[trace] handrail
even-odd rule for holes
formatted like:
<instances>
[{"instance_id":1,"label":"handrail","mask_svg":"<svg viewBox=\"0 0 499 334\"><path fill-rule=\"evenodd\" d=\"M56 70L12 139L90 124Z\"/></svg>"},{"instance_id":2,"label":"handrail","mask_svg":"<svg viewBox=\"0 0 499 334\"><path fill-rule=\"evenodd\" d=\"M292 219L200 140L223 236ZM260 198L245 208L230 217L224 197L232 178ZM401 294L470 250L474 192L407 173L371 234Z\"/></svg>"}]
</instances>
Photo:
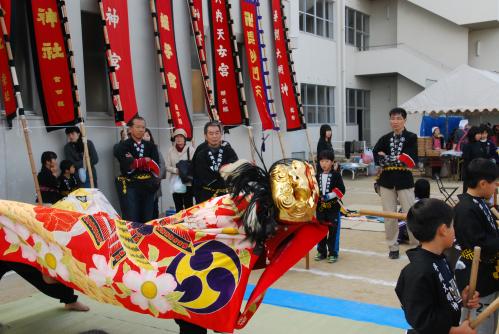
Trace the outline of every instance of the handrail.
<instances>
[{"instance_id":1,"label":"handrail","mask_svg":"<svg viewBox=\"0 0 499 334\"><path fill-rule=\"evenodd\" d=\"M409 45L405 43L392 43L394 44L371 45L367 48L363 50L358 50L358 52L362 52L371 51L379 49L401 49L409 52L419 57L423 58L427 61L432 63L449 71L453 68L449 66L420 51Z\"/></svg>"}]
</instances>

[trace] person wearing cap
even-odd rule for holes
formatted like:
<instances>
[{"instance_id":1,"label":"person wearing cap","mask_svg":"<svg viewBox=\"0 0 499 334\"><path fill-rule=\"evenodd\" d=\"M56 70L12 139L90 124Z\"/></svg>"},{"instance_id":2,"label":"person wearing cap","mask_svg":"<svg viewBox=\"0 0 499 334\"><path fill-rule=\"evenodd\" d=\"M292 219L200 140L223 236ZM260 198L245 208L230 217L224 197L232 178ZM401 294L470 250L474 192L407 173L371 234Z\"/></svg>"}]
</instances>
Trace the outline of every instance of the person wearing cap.
<instances>
[{"instance_id":1,"label":"person wearing cap","mask_svg":"<svg viewBox=\"0 0 499 334\"><path fill-rule=\"evenodd\" d=\"M145 223L153 219L155 195L160 185L160 170L159 165L160 161L157 146L151 142L143 139L146 129L146 124L145 119L139 116L135 116L128 124L130 131L130 137L124 141L120 142L116 149L115 156L119 162L121 175L118 179L119 188L118 195L121 196L125 209L122 213L122 218L134 222Z\"/></svg>"},{"instance_id":2,"label":"person wearing cap","mask_svg":"<svg viewBox=\"0 0 499 334\"><path fill-rule=\"evenodd\" d=\"M373 152L376 164L383 168L378 181L380 188L380 194L384 211L396 212L398 202L402 207L402 211L407 212L414 203L414 180L410 169L415 167L417 160L417 135L405 129L407 113L403 108L394 108L389 112L390 120L390 124L393 131L381 137L374 147ZM399 259L398 228L398 223L396 219L389 219L385 218L385 235L389 250L389 259ZM408 233L411 244L416 244L417 241L409 230Z\"/></svg>"},{"instance_id":3,"label":"person wearing cap","mask_svg":"<svg viewBox=\"0 0 499 334\"><path fill-rule=\"evenodd\" d=\"M185 129L177 128L172 135L172 140L173 144L169 149L167 155L166 167L168 174L168 180L170 185L175 206L176 212L192 207L193 203L192 182L184 183L186 190L185 192L176 192L177 189L172 189L175 182L179 182L179 172L177 167L177 163L182 160L190 160L193 158L195 150L191 143L186 141L187 135Z\"/></svg>"},{"instance_id":4,"label":"person wearing cap","mask_svg":"<svg viewBox=\"0 0 499 334\"><path fill-rule=\"evenodd\" d=\"M225 182L219 172L220 167L226 164L234 162L238 160L238 156L228 142L222 140L222 133L223 129L221 123L214 121L210 121L205 124L204 128L205 142L198 146L193 157L193 191L197 203L203 202L213 197L224 195L227 191Z\"/></svg>"},{"instance_id":5,"label":"person wearing cap","mask_svg":"<svg viewBox=\"0 0 499 334\"><path fill-rule=\"evenodd\" d=\"M440 132L439 127L435 126L432 129L432 150L440 151L445 148L444 136ZM442 160L439 155L435 157L430 157L429 162L432 169L432 177L435 178L439 177L443 164Z\"/></svg>"},{"instance_id":6,"label":"person wearing cap","mask_svg":"<svg viewBox=\"0 0 499 334\"><path fill-rule=\"evenodd\" d=\"M463 146L468 143L468 137L467 135L470 128L469 121L466 119L462 119L459 123L458 129L456 131L454 135L453 142L454 143L452 149L456 151L462 151Z\"/></svg>"},{"instance_id":7,"label":"person wearing cap","mask_svg":"<svg viewBox=\"0 0 499 334\"><path fill-rule=\"evenodd\" d=\"M90 188L90 181L88 172L85 168L84 159L84 147L80 129L75 126L66 128L65 132L67 137L68 143L65 144L64 149L64 159L69 160L73 163L78 173L82 188ZM98 154L92 141L87 139L87 144L93 176L94 186L96 188L98 187L97 182L97 175L95 167L99 160Z\"/></svg>"}]
</instances>

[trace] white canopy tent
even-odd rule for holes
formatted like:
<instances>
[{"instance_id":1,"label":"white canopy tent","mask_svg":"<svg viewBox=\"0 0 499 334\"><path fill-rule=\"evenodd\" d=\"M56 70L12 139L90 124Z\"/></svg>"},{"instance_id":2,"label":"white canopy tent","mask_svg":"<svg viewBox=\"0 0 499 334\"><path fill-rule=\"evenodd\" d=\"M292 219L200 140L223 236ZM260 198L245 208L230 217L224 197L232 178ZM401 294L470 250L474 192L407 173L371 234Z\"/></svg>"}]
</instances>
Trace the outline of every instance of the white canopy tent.
<instances>
[{"instance_id":1,"label":"white canopy tent","mask_svg":"<svg viewBox=\"0 0 499 334\"><path fill-rule=\"evenodd\" d=\"M400 106L410 113L435 113L489 111L499 111L499 73L474 68L465 64L456 68L446 76Z\"/></svg>"}]
</instances>

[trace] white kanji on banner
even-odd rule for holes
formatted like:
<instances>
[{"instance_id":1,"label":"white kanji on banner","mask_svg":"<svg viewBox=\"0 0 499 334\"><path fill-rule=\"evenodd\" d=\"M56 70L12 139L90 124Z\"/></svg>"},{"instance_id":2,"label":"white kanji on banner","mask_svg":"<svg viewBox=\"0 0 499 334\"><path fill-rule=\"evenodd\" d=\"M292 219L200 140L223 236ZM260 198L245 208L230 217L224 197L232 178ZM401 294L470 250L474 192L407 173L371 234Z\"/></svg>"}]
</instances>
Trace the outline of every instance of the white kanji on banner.
<instances>
[{"instance_id":1,"label":"white kanji on banner","mask_svg":"<svg viewBox=\"0 0 499 334\"><path fill-rule=\"evenodd\" d=\"M222 62L218 68L218 70L219 72L222 77L227 77L229 74L228 69L229 71L229 66Z\"/></svg>"},{"instance_id":2,"label":"white kanji on banner","mask_svg":"<svg viewBox=\"0 0 499 334\"><path fill-rule=\"evenodd\" d=\"M106 16L106 20L109 24L111 26L112 24L113 28L116 28L116 26L119 22L119 17L115 8L112 8L108 7L107 9Z\"/></svg>"},{"instance_id":3,"label":"white kanji on banner","mask_svg":"<svg viewBox=\"0 0 499 334\"><path fill-rule=\"evenodd\" d=\"M284 95L288 96L288 94L289 88L286 83L282 84L281 85L281 91Z\"/></svg>"},{"instance_id":4,"label":"white kanji on banner","mask_svg":"<svg viewBox=\"0 0 499 334\"><path fill-rule=\"evenodd\" d=\"M228 52L226 48L224 48L221 44L217 50L218 55L223 58L227 56L227 52Z\"/></svg>"},{"instance_id":5,"label":"white kanji on banner","mask_svg":"<svg viewBox=\"0 0 499 334\"><path fill-rule=\"evenodd\" d=\"M224 36L224 32L222 28L218 29L217 30L217 40L225 40Z\"/></svg>"},{"instance_id":6,"label":"white kanji on banner","mask_svg":"<svg viewBox=\"0 0 499 334\"><path fill-rule=\"evenodd\" d=\"M112 68L113 66L115 70L119 70L120 68L119 62L121 61L121 57L115 52L113 52L110 57L110 65Z\"/></svg>"}]
</instances>

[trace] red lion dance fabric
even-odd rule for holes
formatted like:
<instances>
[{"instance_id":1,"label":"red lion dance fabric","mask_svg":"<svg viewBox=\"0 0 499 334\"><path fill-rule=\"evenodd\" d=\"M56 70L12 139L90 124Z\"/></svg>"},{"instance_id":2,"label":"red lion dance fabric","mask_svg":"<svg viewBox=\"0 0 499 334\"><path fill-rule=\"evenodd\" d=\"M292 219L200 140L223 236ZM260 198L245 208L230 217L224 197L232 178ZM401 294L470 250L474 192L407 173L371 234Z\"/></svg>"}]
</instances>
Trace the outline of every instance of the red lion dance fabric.
<instances>
[{"instance_id":1,"label":"red lion dance fabric","mask_svg":"<svg viewBox=\"0 0 499 334\"><path fill-rule=\"evenodd\" d=\"M122 220L111 212L101 211L91 214L92 198L83 188L76 197L81 203L80 212L0 200L0 260L25 263L100 302L120 306L136 312L149 314L156 317L182 319L207 328L225 332L244 327L261 303L266 289L308 252L327 233L327 227L315 223L310 213L315 210L317 199L317 186L313 177L305 176L301 183L296 181L303 164L307 173L312 174L312 167L301 161L293 173L292 160L274 167L274 180L281 179L272 184L270 175L247 172L261 170L246 162L229 172L228 180L239 196L227 195L215 198L170 217L155 220L143 225ZM268 264L244 310L240 311L250 272L260 262ZM289 207L289 202L283 199L301 188L308 187L309 197L299 203L300 208ZM65 200L55 206L76 209ZM271 208L261 200L272 194ZM253 184L246 180L256 174ZM308 213L303 214L304 204Z\"/></svg>"}]
</instances>

